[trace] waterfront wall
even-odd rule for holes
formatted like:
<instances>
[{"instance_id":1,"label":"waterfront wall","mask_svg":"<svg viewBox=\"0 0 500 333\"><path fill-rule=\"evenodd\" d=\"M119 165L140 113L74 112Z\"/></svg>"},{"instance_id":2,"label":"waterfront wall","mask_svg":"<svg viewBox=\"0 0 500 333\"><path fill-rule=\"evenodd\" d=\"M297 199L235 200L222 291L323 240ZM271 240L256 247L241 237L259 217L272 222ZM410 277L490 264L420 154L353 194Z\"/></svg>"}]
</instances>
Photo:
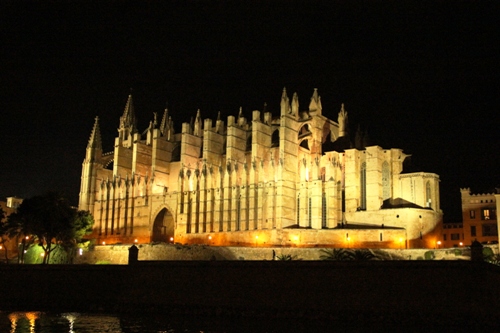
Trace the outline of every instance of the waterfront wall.
<instances>
[{"instance_id":1,"label":"waterfront wall","mask_svg":"<svg viewBox=\"0 0 500 333\"><path fill-rule=\"evenodd\" d=\"M319 260L322 253L320 248L299 248L291 247L287 248L277 247L221 247L205 245L186 245L158 243L160 244L142 244L136 245L139 249L138 261L163 260L273 260L273 250L276 256L285 255L290 255L296 260ZM435 260L470 260L470 251L465 248L451 248L447 249L395 249L373 250L382 255L385 259L408 260L428 259L431 257ZM94 264L128 264L128 250L133 244L126 245L116 245L96 246L90 250L85 250L75 259L75 263ZM498 253L498 246L491 246L493 253Z\"/></svg>"}]
</instances>

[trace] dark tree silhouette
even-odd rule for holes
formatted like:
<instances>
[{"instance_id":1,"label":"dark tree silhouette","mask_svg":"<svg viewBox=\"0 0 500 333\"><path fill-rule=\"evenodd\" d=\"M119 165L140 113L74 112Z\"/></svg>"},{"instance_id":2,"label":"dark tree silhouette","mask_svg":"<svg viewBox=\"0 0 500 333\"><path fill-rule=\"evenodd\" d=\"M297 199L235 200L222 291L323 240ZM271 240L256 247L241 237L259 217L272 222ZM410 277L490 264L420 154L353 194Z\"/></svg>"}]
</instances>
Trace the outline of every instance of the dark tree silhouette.
<instances>
[{"instance_id":1,"label":"dark tree silhouette","mask_svg":"<svg viewBox=\"0 0 500 333\"><path fill-rule=\"evenodd\" d=\"M43 264L48 263L50 259L50 255L53 250L57 248L56 244L60 245L66 250L76 247L77 242L92 228L93 220L89 213L78 211L70 205L67 199L54 192L51 192L44 195L34 197L24 200L15 213L11 214L8 219L8 234L12 236L18 236L22 235L23 239L33 240L43 249L44 253Z\"/></svg>"}]
</instances>

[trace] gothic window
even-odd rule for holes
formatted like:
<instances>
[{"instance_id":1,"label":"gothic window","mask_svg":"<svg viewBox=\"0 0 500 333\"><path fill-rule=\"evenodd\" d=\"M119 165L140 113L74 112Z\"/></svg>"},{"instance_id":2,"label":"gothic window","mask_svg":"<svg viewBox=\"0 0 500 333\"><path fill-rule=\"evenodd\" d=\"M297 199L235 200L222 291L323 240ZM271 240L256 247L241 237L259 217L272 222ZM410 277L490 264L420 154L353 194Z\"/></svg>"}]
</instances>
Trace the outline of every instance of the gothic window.
<instances>
[{"instance_id":1,"label":"gothic window","mask_svg":"<svg viewBox=\"0 0 500 333\"><path fill-rule=\"evenodd\" d=\"M361 163L360 182L360 209L362 210L366 210L366 199L367 195L366 190L366 162Z\"/></svg>"},{"instance_id":2,"label":"gothic window","mask_svg":"<svg viewBox=\"0 0 500 333\"><path fill-rule=\"evenodd\" d=\"M301 147L306 149L309 150L308 140L306 139L305 139L301 141L300 146Z\"/></svg>"},{"instance_id":3,"label":"gothic window","mask_svg":"<svg viewBox=\"0 0 500 333\"><path fill-rule=\"evenodd\" d=\"M326 193L323 193L322 198L322 228L326 228L327 226L327 206Z\"/></svg>"},{"instance_id":4,"label":"gothic window","mask_svg":"<svg viewBox=\"0 0 500 333\"><path fill-rule=\"evenodd\" d=\"M272 137L272 142L271 147L279 147L280 142L279 129L277 129L273 132Z\"/></svg>"},{"instance_id":5,"label":"gothic window","mask_svg":"<svg viewBox=\"0 0 500 333\"><path fill-rule=\"evenodd\" d=\"M309 202L308 213L308 227L312 227L312 214L311 210L312 206L312 198L309 197L308 204Z\"/></svg>"},{"instance_id":6,"label":"gothic window","mask_svg":"<svg viewBox=\"0 0 500 333\"><path fill-rule=\"evenodd\" d=\"M177 142L174 148L173 147L172 156L172 162L176 161L180 161L181 149L179 142L178 144Z\"/></svg>"},{"instance_id":7,"label":"gothic window","mask_svg":"<svg viewBox=\"0 0 500 333\"><path fill-rule=\"evenodd\" d=\"M383 200L386 200L390 198L391 194L390 175L389 162L385 161L382 166L382 176L383 196Z\"/></svg>"},{"instance_id":8,"label":"gothic window","mask_svg":"<svg viewBox=\"0 0 500 333\"><path fill-rule=\"evenodd\" d=\"M475 219L475 210L470 210L470 219Z\"/></svg>"},{"instance_id":9,"label":"gothic window","mask_svg":"<svg viewBox=\"0 0 500 333\"><path fill-rule=\"evenodd\" d=\"M236 227L236 231L238 231L240 230L241 216L241 196L238 196L236 204L237 205L236 209L237 219Z\"/></svg>"},{"instance_id":10,"label":"gothic window","mask_svg":"<svg viewBox=\"0 0 500 333\"><path fill-rule=\"evenodd\" d=\"M252 149L252 135L249 135L246 141L246 151L251 151Z\"/></svg>"},{"instance_id":11,"label":"gothic window","mask_svg":"<svg viewBox=\"0 0 500 333\"><path fill-rule=\"evenodd\" d=\"M300 222L300 198L297 198L297 214L296 212L297 218L297 223L299 226Z\"/></svg>"},{"instance_id":12,"label":"gothic window","mask_svg":"<svg viewBox=\"0 0 500 333\"><path fill-rule=\"evenodd\" d=\"M426 205L428 208L432 208L431 192L431 188L430 183L431 182L427 181L426 186Z\"/></svg>"}]
</instances>

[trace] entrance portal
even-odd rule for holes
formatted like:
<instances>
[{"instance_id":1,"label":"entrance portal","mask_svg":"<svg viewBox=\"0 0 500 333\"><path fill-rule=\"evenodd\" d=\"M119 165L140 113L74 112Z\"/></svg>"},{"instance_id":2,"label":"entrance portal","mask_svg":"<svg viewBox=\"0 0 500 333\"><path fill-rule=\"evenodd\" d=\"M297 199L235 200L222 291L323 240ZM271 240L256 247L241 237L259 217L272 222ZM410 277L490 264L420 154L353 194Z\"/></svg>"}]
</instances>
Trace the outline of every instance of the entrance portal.
<instances>
[{"instance_id":1,"label":"entrance portal","mask_svg":"<svg viewBox=\"0 0 500 333\"><path fill-rule=\"evenodd\" d=\"M174 220L172 214L165 208L159 212L154 221L152 233L152 239L150 239L154 242L169 242L171 237L174 237Z\"/></svg>"}]
</instances>

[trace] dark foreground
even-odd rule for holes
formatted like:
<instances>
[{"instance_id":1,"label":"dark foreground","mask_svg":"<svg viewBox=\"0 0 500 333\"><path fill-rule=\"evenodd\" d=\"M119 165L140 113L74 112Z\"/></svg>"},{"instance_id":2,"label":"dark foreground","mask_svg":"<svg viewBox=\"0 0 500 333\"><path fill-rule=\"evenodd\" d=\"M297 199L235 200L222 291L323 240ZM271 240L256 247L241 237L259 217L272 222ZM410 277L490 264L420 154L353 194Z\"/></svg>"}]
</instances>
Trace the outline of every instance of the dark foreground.
<instances>
[{"instance_id":1,"label":"dark foreground","mask_svg":"<svg viewBox=\"0 0 500 333\"><path fill-rule=\"evenodd\" d=\"M489 264L464 261L393 261L371 262L320 262L298 261L294 262L266 261L211 261L195 262L180 261L176 262L144 262L128 266L106 265L0 265L0 282L2 286L1 311L37 311L121 313L196 317L201 318L262 318L266 320L295 319L367 325L374 322L399 325L434 324L441 326L493 327L500 312L500 268Z\"/></svg>"}]
</instances>

